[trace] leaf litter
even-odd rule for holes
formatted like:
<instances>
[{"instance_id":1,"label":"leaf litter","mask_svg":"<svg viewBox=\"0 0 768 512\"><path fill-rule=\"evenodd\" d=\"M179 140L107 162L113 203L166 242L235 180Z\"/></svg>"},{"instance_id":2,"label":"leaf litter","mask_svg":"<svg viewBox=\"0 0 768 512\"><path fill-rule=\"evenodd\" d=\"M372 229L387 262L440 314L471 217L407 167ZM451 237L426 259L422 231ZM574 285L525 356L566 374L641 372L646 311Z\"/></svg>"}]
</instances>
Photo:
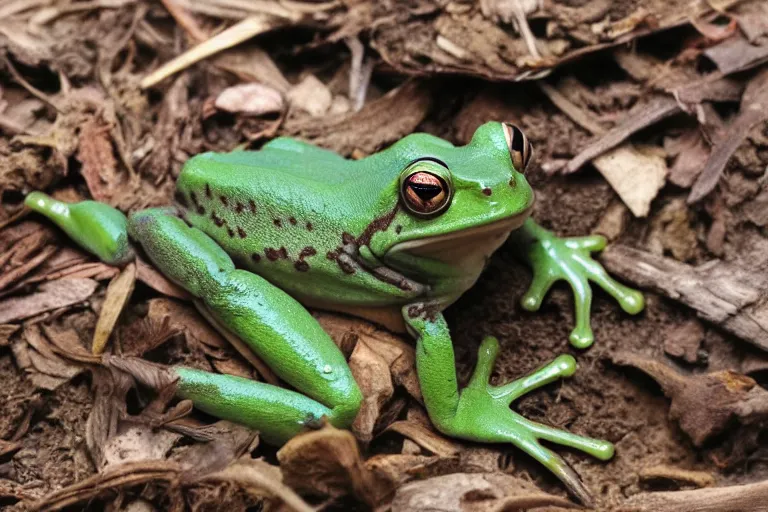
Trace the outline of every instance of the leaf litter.
<instances>
[{"instance_id":1,"label":"leaf litter","mask_svg":"<svg viewBox=\"0 0 768 512\"><path fill-rule=\"evenodd\" d=\"M423 409L411 341L359 320L316 312L317 318L344 352L364 394L364 407L350 434L327 427L302 434L278 451L259 442L258 433L196 413L189 402L173 400L173 382L163 378L165 365L180 364L280 384L269 368L211 325L182 290L142 260L122 269L96 262L19 204L23 193L42 188L65 200L100 199L128 212L170 202L173 180L188 157L202 151L254 147L277 135L295 136L357 159L419 129L465 144L477 126L490 118L518 123L536 146L540 167L528 176L538 190L535 218L564 234L604 233L619 244L602 255L607 268L649 292L648 312L639 319L619 318L607 300L595 300L596 349L580 355L578 376L519 401L527 417L616 442L618 457L605 465L566 452L565 456L595 494L598 509L681 510L761 507L765 501L764 380L766 333L763 232L768 138L761 115L768 34L762 2L588 2L579 4L488 0L481 2L252 2L164 0L160 5L129 0L116 2L13 2L0 8L0 303L0 504L43 511L72 506L178 509L184 506L275 509L482 510L566 509L574 506L542 469L508 446L479 446L447 438L433 430ZM568 295L556 289L539 315L524 315L515 305L525 286L524 272L502 248L479 284L450 311L460 377L466 382L480 335L489 332L502 338L503 353L494 378L505 380L520 376L562 352L571 315ZM649 373L662 389L646 386L625 363ZM673 370L667 357L689 366Z\"/></svg>"}]
</instances>

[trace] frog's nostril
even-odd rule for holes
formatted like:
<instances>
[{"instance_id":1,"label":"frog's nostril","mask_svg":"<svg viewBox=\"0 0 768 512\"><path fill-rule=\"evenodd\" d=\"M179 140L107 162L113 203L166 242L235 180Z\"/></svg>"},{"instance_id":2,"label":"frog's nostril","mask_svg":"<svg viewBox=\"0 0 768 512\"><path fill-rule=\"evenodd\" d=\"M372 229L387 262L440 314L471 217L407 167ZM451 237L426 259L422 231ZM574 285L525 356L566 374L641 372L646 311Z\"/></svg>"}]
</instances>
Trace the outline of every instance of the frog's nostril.
<instances>
[{"instance_id":1,"label":"frog's nostril","mask_svg":"<svg viewBox=\"0 0 768 512\"><path fill-rule=\"evenodd\" d=\"M486 187L482 189L482 193L487 196L491 196L492 194L492 189L488 187Z\"/></svg>"},{"instance_id":2,"label":"frog's nostril","mask_svg":"<svg viewBox=\"0 0 768 512\"><path fill-rule=\"evenodd\" d=\"M516 184L517 186L516 180L514 176L512 176L509 181L508 183L511 188L516 188Z\"/></svg>"}]
</instances>

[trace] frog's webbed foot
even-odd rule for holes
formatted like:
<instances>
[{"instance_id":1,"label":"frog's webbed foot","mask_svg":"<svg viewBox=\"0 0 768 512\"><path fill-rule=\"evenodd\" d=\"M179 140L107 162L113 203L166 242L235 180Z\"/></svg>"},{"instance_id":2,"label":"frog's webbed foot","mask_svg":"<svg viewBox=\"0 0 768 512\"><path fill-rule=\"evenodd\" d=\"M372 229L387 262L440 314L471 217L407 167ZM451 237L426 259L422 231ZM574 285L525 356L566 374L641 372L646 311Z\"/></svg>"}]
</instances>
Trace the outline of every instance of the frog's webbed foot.
<instances>
[{"instance_id":1,"label":"frog's webbed foot","mask_svg":"<svg viewBox=\"0 0 768 512\"><path fill-rule=\"evenodd\" d=\"M500 347L496 338L488 337L483 340L479 352L477 366L468 386L461 392L457 411L448 428L455 436L483 442L510 442L527 453L554 473L581 502L588 506L591 502L590 495L578 476L565 460L541 444L542 440L580 450L601 460L608 460L614 455L614 447L610 442L581 436L531 421L510 409L513 401L529 392L563 377L570 377L576 370L576 361L571 355L562 355L525 377L501 386L490 386L489 379Z\"/></svg>"},{"instance_id":2,"label":"frog's webbed foot","mask_svg":"<svg viewBox=\"0 0 768 512\"><path fill-rule=\"evenodd\" d=\"M568 282L574 293L576 324L569 338L573 346L580 348L589 347L595 339L590 324L590 310L592 298L591 280L616 299L624 311L631 314L636 314L644 308L643 295L638 291L623 285L608 275L604 268L592 258L591 253L602 250L606 244L605 238L600 235L570 238L560 238L528 220L522 229L524 238L521 249L533 269L533 281L521 301L522 306L530 311L538 310L544 297L554 283L561 279Z\"/></svg>"}]
</instances>

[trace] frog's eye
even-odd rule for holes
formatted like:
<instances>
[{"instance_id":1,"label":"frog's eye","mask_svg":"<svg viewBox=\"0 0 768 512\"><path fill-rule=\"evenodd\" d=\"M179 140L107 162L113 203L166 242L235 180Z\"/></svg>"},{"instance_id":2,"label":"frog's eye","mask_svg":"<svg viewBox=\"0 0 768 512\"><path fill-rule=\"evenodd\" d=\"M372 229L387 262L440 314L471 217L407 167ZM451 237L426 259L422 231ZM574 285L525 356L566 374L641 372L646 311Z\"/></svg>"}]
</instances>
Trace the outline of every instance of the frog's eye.
<instances>
[{"instance_id":1,"label":"frog's eye","mask_svg":"<svg viewBox=\"0 0 768 512\"><path fill-rule=\"evenodd\" d=\"M406 208L413 213L420 216L431 216L443 212L449 205L452 193L449 181L449 173L447 167L434 160L420 160L413 163L406 168L401 176L401 198Z\"/></svg>"},{"instance_id":2,"label":"frog's eye","mask_svg":"<svg viewBox=\"0 0 768 512\"><path fill-rule=\"evenodd\" d=\"M533 154L533 149L530 142L522 131L517 127L511 124L503 123L504 134L506 139L513 165L518 172L525 172Z\"/></svg>"}]
</instances>

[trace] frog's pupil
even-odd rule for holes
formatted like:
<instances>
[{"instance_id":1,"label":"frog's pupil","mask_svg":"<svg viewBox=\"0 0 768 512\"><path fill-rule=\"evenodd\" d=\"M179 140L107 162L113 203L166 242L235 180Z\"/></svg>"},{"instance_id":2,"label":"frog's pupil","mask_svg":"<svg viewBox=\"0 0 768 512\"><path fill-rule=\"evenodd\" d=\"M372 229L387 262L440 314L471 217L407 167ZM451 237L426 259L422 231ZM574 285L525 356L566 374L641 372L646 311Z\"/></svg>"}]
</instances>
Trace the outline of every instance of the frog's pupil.
<instances>
[{"instance_id":1,"label":"frog's pupil","mask_svg":"<svg viewBox=\"0 0 768 512\"><path fill-rule=\"evenodd\" d=\"M525 148L525 141L524 136L521 130L517 126L512 126L511 149L518 152L522 153Z\"/></svg>"},{"instance_id":2,"label":"frog's pupil","mask_svg":"<svg viewBox=\"0 0 768 512\"><path fill-rule=\"evenodd\" d=\"M410 183L409 185L412 190L418 195L418 197L424 201L428 201L432 199L441 193L442 189L439 185L435 185L422 183Z\"/></svg>"}]
</instances>

